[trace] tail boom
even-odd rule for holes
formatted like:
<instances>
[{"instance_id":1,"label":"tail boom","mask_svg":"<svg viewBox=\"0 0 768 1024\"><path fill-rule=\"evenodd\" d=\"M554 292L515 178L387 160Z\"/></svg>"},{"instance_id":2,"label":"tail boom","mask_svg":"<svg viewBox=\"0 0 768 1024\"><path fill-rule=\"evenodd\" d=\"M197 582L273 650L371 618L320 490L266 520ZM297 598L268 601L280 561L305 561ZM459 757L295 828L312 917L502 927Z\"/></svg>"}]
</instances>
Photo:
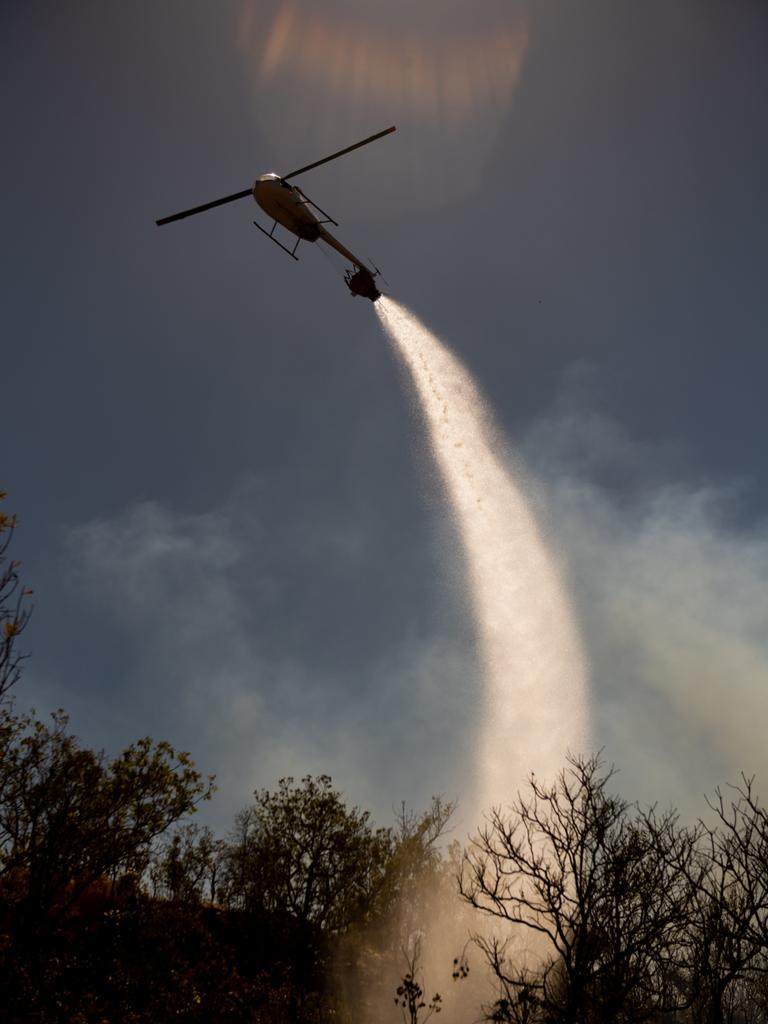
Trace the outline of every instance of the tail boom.
<instances>
[{"instance_id":1,"label":"tail boom","mask_svg":"<svg viewBox=\"0 0 768 1024\"><path fill-rule=\"evenodd\" d=\"M324 241L338 252L351 263L354 269L349 271L345 275L345 280L352 294L367 298L374 302L380 297L381 293L376 286L375 281L376 273L372 273L361 260L357 257L323 227L321 225L318 239Z\"/></svg>"}]
</instances>

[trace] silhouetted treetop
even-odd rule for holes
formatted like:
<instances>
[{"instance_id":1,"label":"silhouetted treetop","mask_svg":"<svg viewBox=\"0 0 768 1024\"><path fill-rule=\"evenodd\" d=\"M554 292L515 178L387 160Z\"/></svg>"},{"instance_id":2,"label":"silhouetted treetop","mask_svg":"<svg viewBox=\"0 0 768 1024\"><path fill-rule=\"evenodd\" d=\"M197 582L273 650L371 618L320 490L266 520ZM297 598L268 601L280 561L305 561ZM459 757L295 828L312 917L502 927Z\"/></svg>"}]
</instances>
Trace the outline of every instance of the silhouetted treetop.
<instances>
[{"instance_id":1,"label":"silhouetted treetop","mask_svg":"<svg viewBox=\"0 0 768 1024\"><path fill-rule=\"evenodd\" d=\"M19 678L21 664L25 656L18 651L17 640L26 627L31 613L30 599L32 590L23 586L19 575L20 561L10 559L7 554L17 523L17 516L0 511L0 704ZM0 490L0 503L6 498L7 492Z\"/></svg>"},{"instance_id":2,"label":"silhouetted treetop","mask_svg":"<svg viewBox=\"0 0 768 1024\"><path fill-rule=\"evenodd\" d=\"M365 913L383 878L392 842L391 830L371 828L369 813L347 808L328 775L305 776L298 785L291 776L280 780L277 791L257 790L254 804L239 813L229 845L226 891L232 904L288 916L302 924L310 924L330 933L344 930L360 915Z\"/></svg>"}]
</instances>

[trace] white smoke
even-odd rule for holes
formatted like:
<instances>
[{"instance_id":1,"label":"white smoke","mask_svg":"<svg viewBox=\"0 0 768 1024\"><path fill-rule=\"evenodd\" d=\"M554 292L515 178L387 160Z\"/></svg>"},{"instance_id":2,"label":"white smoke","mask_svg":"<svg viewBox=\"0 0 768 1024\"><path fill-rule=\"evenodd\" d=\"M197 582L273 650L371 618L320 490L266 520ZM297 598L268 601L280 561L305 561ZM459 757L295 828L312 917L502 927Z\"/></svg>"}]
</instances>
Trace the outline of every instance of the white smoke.
<instances>
[{"instance_id":1,"label":"white smoke","mask_svg":"<svg viewBox=\"0 0 768 1024\"><path fill-rule=\"evenodd\" d=\"M485 704L477 755L477 799L481 809L508 802L530 771L551 779L561 767L566 752L588 749L586 660L560 569L541 533L486 404L465 367L410 312L384 296L375 305L379 318L409 373L419 401L430 448L441 477L465 555L477 635L477 651L485 685Z\"/></svg>"}]
</instances>

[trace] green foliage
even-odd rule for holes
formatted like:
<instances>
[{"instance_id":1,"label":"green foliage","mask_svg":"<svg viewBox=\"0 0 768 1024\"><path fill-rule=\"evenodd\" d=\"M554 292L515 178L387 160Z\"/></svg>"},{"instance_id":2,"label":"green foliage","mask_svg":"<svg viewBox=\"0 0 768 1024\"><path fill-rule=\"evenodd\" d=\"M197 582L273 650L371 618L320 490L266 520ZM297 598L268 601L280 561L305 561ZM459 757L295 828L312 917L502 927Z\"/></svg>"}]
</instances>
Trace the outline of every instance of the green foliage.
<instances>
[{"instance_id":1,"label":"green foliage","mask_svg":"<svg viewBox=\"0 0 768 1024\"><path fill-rule=\"evenodd\" d=\"M455 869L449 858L447 862L439 846L446 833L456 805L439 797L433 797L429 808L421 814L415 813L402 804L396 820L396 827L391 836L391 845L377 899L376 911L379 920L398 920L399 927L394 939L397 949L401 948L404 937L418 930L424 930L435 911L434 896L445 889L455 890Z\"/></svg>"},{"instance_id":2,"label":"green foliage","mask_svg":"<svg viewBox=\"0 0 768 1024\"><path fill-rule=\"evenodd\" d=\"M276 793L263 789L256 792L254 805L239 813L229 846L225 890L229 905L263 913L281 915L297 924L331 934L343 931L368 911L382 881L393 845L390 829L372 830L369 813L346 808L339 792L333 789L330 776L304 777L298 786L291 777L280 780Z\"/></svg>"},{"instance_id":3,"label":"green foliage","mask_svg":"<svg viewBox=\"0 0 768 1024\"><path fill-rule=\"evenodd\" d=\"M187 823L169 835L154 853L149 873L153 895L192 905L200 905L204 900L214 904L218 893L217 882L225 844L222 840L217 840L210 827Z\"/></svg>"},{"instance_id":4,"label":"green foliage","mask_svg":"<svg viewBox=\"0 0 768 1024\"><path fill-rule=\"evenodd\" d=\"M145 870L152 842L173 823L194 810L197 803L211 794L212 780L204 781L186 753L176 751L166 742L155 743L147 737L136 742L111 762L104 753L83 749L67 729L67 716L61 711L54 714L50 725L30 715L17 715L6 709L0 715L0 885L13 887L15 899L23 901L27 913L63 913L86 887L103 876L114 879L129 872L138 877Z\"/></svg>"}]
</instances>

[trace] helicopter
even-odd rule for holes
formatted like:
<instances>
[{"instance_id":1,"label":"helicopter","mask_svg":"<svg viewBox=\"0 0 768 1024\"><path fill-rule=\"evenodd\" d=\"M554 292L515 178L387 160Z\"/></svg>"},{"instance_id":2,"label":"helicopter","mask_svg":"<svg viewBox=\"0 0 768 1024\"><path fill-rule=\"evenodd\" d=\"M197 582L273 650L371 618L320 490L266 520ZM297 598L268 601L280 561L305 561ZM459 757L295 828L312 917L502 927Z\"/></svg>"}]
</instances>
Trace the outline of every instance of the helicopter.
<instances>
[{"instance_id":1,"label":"helicopter","mask_svg":"<svg viewBox=\"0 0 768 1024\"><path fill-rule=\"evenodd\" d=\"M291 179L353 151L395 131L397 126L392 126L328 156L283 175L272 172L264 174L257 178L252 187L157 220L156 225L161 226L246 197L251 196L273 221L272 228L268 231L257 222L253 222L256 227L296 261L296 251L301 241L315 242L321 240L331 246L353 265L345 274L345 280L353 296L365 297L374 302L381 296L374 279L381 273L373 264L373 272L325 228L326 223L338 227L338 223L309 198L299 187L291 183ZM291 249L273 235L278 223L298 238Z\"/></svg>"}]
</instances>

